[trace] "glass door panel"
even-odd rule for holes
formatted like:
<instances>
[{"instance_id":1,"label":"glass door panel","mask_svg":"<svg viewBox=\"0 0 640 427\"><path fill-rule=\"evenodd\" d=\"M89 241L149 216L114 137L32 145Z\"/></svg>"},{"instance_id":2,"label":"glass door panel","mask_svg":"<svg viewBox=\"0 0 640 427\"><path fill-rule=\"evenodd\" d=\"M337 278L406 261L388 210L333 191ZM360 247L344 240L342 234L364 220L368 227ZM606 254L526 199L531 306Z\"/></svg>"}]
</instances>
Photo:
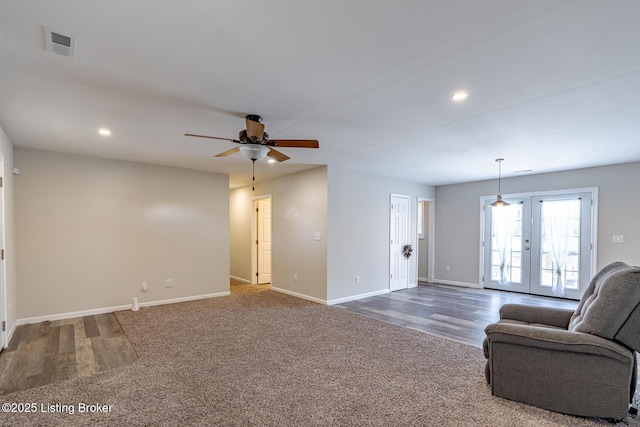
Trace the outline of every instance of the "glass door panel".
<instances>
[{"instance_id":1,"label":"glass door panel","mask_svg":"<svg viewBox=\"0 0 640 427\"><path fill-rule=\"evenodd\" d=\"M488 201L485 207L485 229L484 254L485 266L484 287L488 288L524 292L529 292L529 242L528 237L530 220L527 213L529 201L522 199L507 200L510 206L498 207L491 207Z\"/></svg>"},{"instance_id":2,"label":"glass door panel","mask_svg":"<svg viewBox=\"0 0 640 427\"><path fill-rule=\"evenodd\" d=\"M533 208L532 271L531 292L536 294L575 299L579 299L586 288L590 279L591 239L591 197L590 193L556 195L554 196L535 197L532 204Z\"/></svg>"}]
</instances>

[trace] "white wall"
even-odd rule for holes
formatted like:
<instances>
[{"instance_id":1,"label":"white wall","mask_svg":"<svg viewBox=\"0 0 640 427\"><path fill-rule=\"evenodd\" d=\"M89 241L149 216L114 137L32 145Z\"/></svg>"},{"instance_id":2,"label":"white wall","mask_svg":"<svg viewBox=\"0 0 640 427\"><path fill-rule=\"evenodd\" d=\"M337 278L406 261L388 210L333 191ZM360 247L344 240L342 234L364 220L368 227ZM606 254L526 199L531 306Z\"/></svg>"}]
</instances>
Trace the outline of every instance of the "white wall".
<instances>
[{"instance_id":1,"label":"white wall","mask_svg":"<svg viewBox=\"0 0 640 427\"><path fill-rule=\"evenodd\" d=\"M2 128L0 128L0 156L3 161L3 169L0 173L3 178L3 187L1 191L5 217L3 234L4 240L5 260L0 262L3 262L3 271L5 282L5 286L4 303L7 310L5 314L5 318L7 323L7 345L16 324L17 317L16 302L16 295L15 232L14 197L14 177L13 173L14 161L14 150L12 145Z\"/></svg>"},{"instance_id":2,"label":"white wall","mask_svg":"<svg viewBox=\"0 0 640 427\"><path fill-rule=\"evenodd\" d=\"M252 228L254 224L253 198L258 194L249 187L243 187L230 190L230 273L233 278L252 283L252 258L251 254L255 245L252 244Z\"/></svg>"},{"instance_id":3,"label":"white wall","mask_svg":"<svg viewBox=\"0 0 640 427\"><path fill-rule=\"evenodd\" d=\"M139 297L141 303L193 298L229 292L229 204L228 177L224 175L174 168L15 148L15 165L21 169L15 184L17 287L18 319L38 320L42 318L130 304L133 297ZM165 288L164 279L174 279L174 288ZM145 294L141 290L141 281L148 281L149 290Z\"/></svg>"},{"instance_id":4,"label":"white wall","mask_svg":"<svg viewBox=\"0 0 640 427\"><path fill-rule=\"evenodd\" d=\"M417 217L417 197L433 199L435 195L435 188L431 186L362 173L337 167L329 167L328 179L329 187L329 215L327 300L332 303L389 290L389 215L390 197L391 193L410 196L411 227L410 234L412 247L417 248L416 218ZM415 255L410 262L410 284L417 284L417 263ZM360 283L356 283L355 276L360 276Z\"/></svg>"},{"instance_id":5,"label":"white wall","mask_svg":"<svg viewBox=\"0 0 640 427\"><path fill-rule=\"evenodd\" d=\"M515 177L502 180L502 193L509 194L593 187L598 187L599 195L597 265L598 269L613 261L622 261L636 265L640 265L640 226L638 222L638 213L640 209L640 163L625 164L545 174ZM455 282L463 284L479 285L480 196L494 195L497 190L497 180L436 187L436 268L435 279L446 283ZM614 234L624 235L625 243L613 245L612 238ZM450 266L450 272L445 271L446 265Z\"/></svg>"},{"instance_id":6,"label":"white wall","mask_svg":"<svg viewBox=\"0 0 640 427\"><path fill-rule=\"evenodd\" d=\"M327 167L319 167L261 183L256 186L256 195L272 194L272 200L272 286L280 290L322 301L326 299L327 263ZM322 241L314 240L314 233L321 233ZM297 283L294 279L295 274L298 278Z\"/></svg>"}]
</instances>

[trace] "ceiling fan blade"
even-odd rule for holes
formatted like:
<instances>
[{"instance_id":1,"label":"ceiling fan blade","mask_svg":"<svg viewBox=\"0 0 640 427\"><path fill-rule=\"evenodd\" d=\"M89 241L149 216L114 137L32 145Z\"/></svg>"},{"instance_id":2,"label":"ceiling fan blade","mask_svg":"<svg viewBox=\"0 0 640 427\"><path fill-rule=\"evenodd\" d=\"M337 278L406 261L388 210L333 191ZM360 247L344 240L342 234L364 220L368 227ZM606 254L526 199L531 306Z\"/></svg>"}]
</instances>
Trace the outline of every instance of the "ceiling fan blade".
<instances>
[{"instance_id":1,"label":"ceiling fan blade","mask_svg":"<svg viewBox=\"0 0 640 427\"><path fill-rule=\"evenodd\" d=\"M279 147L285 147L306 148L319 148L319 144L318 140L284 140L280 139L276 140L272 139L269 142L273 144L274 146Z\"/></svg>"},{"instance_id":2,"label":"ceiling fan blade","mask_svg":"<svg viewBox=\"0 0 640 427\"><path fill-rule=\"evenodd\" d=\"M234 147L236 148L233 148L224 152L218 154L214 157L225 157L240 151L240 148L238 147Z\"/></svg>"},{"instance_id":3,"label":"ceiling fan blade","mask_svg":"<svg viewBox=\"0 0 640 427\"><path fill-rule=\"evenodd\" d=\"M210 136L205 135L191 134L186 133L185 136L196 137L213 139L229 141L235 142L239 143L240 141L230 138L226 138Z\"/></svg>"},{"instance_id":4,"label":"ceiling fan blade","mask_svg":"<svg viewBox=\"0 0 640 427\"><path fill-rule=\"evenodd\" d=\"M264 128L265 128L264 124L248 119L246 119L246 124L247 136L258 139L258 140L262 140L264 132Z\"/></svg>"},{"instance_id":5,"label":"ceiling fan blade","mask_svg":"<svg viewBox=\"0 0 640 427\"><path fill-rule=\"evenodd\" d=\"M278 151L270 147L269 148L269 152L267 156L276 160L279 162L282 162L287 160L291 158Z\"/></svg>"}]
</instances>

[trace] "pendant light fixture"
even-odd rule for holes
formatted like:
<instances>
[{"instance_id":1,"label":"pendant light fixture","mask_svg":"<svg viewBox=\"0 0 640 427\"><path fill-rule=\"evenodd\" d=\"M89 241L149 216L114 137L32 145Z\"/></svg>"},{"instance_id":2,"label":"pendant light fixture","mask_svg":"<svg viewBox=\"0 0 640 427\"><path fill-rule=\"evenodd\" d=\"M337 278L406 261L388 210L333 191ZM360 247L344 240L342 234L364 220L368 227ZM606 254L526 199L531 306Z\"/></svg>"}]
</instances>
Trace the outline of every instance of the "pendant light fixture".
<instances>
[{"instance_id":1,"label":"pendant light fixture","mask_svg":"<svg viewBox=\"0 0 640 427\"><path fill-rule=\"evenodd\" d=\"M503 158L499 158L494 161L498 162L499 166L498 190L497 198L498 199L489 206L496 207L500 207L509 206L510 204L505 201L502 200L501 187L501 164L504 160Z\"/></svg>"}]
</instances>

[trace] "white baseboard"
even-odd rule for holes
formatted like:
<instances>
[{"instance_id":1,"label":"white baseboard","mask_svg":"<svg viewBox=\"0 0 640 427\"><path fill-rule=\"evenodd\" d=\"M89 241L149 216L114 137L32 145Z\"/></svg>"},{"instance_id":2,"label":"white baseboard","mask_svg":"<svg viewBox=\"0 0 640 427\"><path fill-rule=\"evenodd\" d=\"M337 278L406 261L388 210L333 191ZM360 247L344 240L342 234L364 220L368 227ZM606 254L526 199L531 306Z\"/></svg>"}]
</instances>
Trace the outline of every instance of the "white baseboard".
<instances>
[{"instance_id":1,"label":"white baseboard","mask_svg":"<svg viewBox=\"0 0 640 427\"><path fill-rule=\"evenodd\" d=\"M17 327L17 321L16 321L11 328L5 338L6 339L4 348L7 348Z\"/></svg>"},{"instance_id":2,"label":"white baseboard","mask_svg":"<svg viewBox=\"0 0 640 427\"><path fill-rule=\"evenodd\" d=\"M333 305L351 301L384 294L388 294L390 292L389 289L381 289L383 290L374 291L362 294L354 295L352 296L335 299L330 300L325 303L328 305Z\"/></svg>"},{"instance_id":3,"label":"white baseboard","mask_svg":"<svg viewBox=\"0 0 640 427\"><path fill-rule=\"evenodd\" d=\"M325 305L327 304L327 301L325 300L291 291L271 286L271 290L289 295L314 302Z\"/></svg>"},{"instance_id":4,"label":"white baseboard","mask_svg":"<svg viewBox=\"0 0 640 427\"><path fill-rule=\"evenodd\" d=\"M429 282L429 279L425 277L418 277L418 281L421 282Z\"/></svg>"},{"instance_id":5,"label":"white baseboard","mask_svg":"<svg viewBox=\"0 0 640 427\"><path fill-rule=\"evenodd\" d=\"M481 289L483 288L480 284L463 282L452 281L439 279L434 279L436 280L432 283L441 284L456 286L470 288L474 288Z\"/></svg>"},{"instance_id":6,"label":"white baseboard","mask_svg":"<svg viewBox=\"0 0 640 427\"><path fill-rule=\"evenodd\" d=\"M244 283L248 284L252 284L251 280L249 280L242 278L234 276L230 276L230 280L231 279Z\"/></svg>"},{"instance_id":7,"label":"white baseboard","mask_svg":"<svg viewBox=\"0 0 640 427\"><path fill-rule=\"evenodd\" d=\"M408 286L408 288L414 288L418 286L418 284L416 283L409 283Z\"/></svg>"},{"instance_id":8,"label":"white baseboard","mask_svg":"<svg viewBox=\"0 0 640 427\"><path fill-rule=\"evenodd\" d=\"M52 321L68 319L93 315L109 313L117 311L131 310L132 306L130 303L126 305L122 305L72 312L33 317L28 318L18 319L12 329L12 335L16 326L28 324L38 323L46 321ZM147 307L177 303L231 295L229 291L216 293L177 298L140 303L139 307Z\"/></svg>"}]
</instances>

